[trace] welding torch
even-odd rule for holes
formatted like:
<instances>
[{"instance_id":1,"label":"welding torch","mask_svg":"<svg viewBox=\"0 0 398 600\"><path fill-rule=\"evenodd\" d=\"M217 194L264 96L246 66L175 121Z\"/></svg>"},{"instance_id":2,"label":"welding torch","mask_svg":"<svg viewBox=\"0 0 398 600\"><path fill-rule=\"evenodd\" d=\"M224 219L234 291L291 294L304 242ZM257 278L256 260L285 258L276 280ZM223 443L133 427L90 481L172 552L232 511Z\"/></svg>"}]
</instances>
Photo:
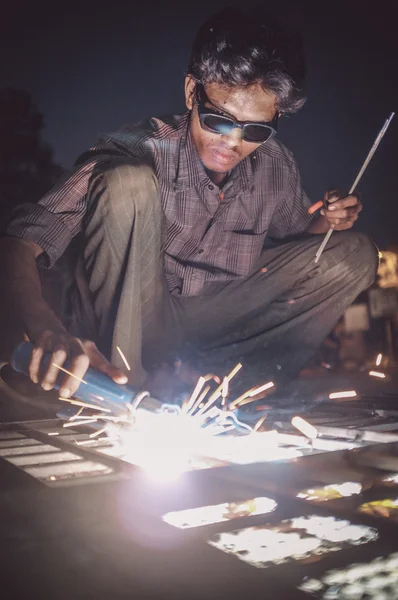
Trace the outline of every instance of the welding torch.
<instances>
[{"instance_id":1,"label":"welding torch","mask_svg":"<svg viewBox=\"0 0 398 600\"><path fill-rule=\"evenodd\" d=\"M131 409L135 409L138 403L145 402L145 407L154 410L158 409L162 405L159 401L150 397L149 393L141 390L132 386L118 384L109 377L91 368L89 368L81 381L80 385L74 396L77 406L79 402L87 408L100 409L105 412L111 413L115 415L121 415L126 413L128 404ZM31 343L26 341L20 344L12 354L11 363L12 368L17 371L26 375L29 375L29 366L33 348ZM47 354L43 356L42 369L46 369L51 358L51 354ZM64 364L65 369L71 368L67 360ZM56 382L55 389L60 390L60 384ZM70 400L72 404L74 400Z\"/></svg>"}]
</instances>

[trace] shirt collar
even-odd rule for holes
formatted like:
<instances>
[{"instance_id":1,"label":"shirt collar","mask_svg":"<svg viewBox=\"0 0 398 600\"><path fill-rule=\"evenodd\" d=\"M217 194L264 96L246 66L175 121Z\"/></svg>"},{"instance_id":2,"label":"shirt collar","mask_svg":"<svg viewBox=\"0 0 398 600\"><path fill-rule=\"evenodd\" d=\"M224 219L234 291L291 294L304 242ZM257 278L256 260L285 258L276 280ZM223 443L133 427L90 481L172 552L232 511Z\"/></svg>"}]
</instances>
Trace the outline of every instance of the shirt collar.
<instances>
[{"instance_id":1,"label":"shirt collar","mask_svg":"<svg viewBox=\"0 0 398 600\"><path fill-rule=\"evenodd\" d=\"M181 135L178 152L174 184L176 189L183 189L196 187L201 183L210 183L210 180L200 159L190 130L190 120L191 112L187 111L184 115L181 124ZM238 164L232 171L228 181L232 181L236 192L243 191L252 190L254 184L253 163L253 153Z\"/></svg>"}]
</instances>

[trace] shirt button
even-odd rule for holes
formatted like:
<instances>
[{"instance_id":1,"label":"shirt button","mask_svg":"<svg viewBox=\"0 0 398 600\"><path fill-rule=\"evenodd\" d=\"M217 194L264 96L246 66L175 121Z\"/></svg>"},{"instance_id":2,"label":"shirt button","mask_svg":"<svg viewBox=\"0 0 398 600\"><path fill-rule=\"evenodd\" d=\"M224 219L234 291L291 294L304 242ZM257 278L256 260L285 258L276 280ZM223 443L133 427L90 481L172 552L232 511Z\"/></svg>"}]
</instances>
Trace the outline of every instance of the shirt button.
<instances>
[{"instance_id":1,"label":"shirt button","mask_svg":"<svg viewBox=\"0 0 398 600\"><path fill-rule=\"evenodd\" d=\"M198 254L201 254L205 251L203 249L199 249L198 252Z\"/></svg>"},{"instance_id":2,"label":"shirt button","mask_svg":"<svg viewBox=\"0 0 398 600\"><path fill-rule=\"evenodd\" d=\"M196 278L196 274L194 272L191 276L192 279L195 279Z\"/></svg>"},{"instance_id":3,"label":"shirt button","mask_svg":"<svg viewBox=\"0 0 398 600\"><path fill-rule=\"evenodd\" d=\"M214 185L210 184L208 187L208 189L212 191L213 189L214 191Z\"/></svg>"}]
</instances>

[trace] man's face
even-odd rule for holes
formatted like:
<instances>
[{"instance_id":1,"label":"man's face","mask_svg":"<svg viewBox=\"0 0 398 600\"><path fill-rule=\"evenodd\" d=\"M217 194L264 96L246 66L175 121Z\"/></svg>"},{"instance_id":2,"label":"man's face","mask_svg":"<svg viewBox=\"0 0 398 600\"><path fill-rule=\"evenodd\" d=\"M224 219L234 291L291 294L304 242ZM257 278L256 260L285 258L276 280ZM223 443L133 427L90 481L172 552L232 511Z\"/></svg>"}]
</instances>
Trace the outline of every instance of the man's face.
<instances>
[{"instance_id":1,"label":"man's face","mask_svg":"<svg viewBox=\"0 0 398 600\"><path fill-rule=\"evenodd\" d=\"M260 144L244 141L242 137L242 129L234 128L229 134L221 135L204 130L201 126L195 99L195 82L187 76L185 84L186 105L188 109L192 110L191 130L198 154L206 169L221 174L225 174L235 167L238 163L255 150ZM242 87L229 87L224 84L212 83L205 86L206 95L211 103L204 103L207 108L219 111L239 121L268 122L274 118L277 112L275 94L266 91L258 84Z\"/></svg>"}]
</instances>

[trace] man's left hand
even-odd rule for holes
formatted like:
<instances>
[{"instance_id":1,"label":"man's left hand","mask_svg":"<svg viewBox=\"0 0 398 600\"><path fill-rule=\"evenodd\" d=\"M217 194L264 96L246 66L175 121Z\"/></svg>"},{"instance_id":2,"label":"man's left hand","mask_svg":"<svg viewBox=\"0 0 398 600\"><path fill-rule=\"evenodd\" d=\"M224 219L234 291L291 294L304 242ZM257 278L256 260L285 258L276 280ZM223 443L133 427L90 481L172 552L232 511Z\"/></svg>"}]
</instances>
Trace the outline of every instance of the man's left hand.
<instances>
[{"instance_id":1,"label":"man's left hand","mask_svg":"<svg viewBox=\"0 0 398 600\"><path fill-rule=\"evenodd\" d=\"M326 219L330 228L339 231L350 229L358 218L358 216L363 207L358 195L352 194L345 197L342 197L335 191L325 193L325 199L329 204L328 208L321 209L321 213Z\"/></svg>"}]
</instances>

